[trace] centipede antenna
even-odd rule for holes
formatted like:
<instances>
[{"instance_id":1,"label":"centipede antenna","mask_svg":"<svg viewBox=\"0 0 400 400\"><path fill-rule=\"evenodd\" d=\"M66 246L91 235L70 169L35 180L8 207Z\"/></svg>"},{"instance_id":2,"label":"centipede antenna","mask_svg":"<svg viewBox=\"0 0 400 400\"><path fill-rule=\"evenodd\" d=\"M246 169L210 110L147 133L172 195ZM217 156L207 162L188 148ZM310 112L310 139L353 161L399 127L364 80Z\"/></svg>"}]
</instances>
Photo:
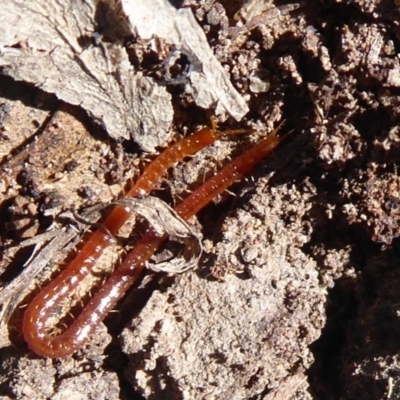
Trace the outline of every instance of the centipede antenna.
<instances>
[{"instance_id":1,"label":"centipede antenna","mask_svg":"<svg viewBox=\"0 0 400 400\"><path fill-rule=\"evenodd\" d=\"M283 120L278 124L278 126L277 127L273 129L273 131L267 136L276 136L279 131L285 123L287 121ZM288 134L288 133L284 135L281 139L285 138ZM290 133L293 131L288 132Z\"/></svg>"}]
</instances>

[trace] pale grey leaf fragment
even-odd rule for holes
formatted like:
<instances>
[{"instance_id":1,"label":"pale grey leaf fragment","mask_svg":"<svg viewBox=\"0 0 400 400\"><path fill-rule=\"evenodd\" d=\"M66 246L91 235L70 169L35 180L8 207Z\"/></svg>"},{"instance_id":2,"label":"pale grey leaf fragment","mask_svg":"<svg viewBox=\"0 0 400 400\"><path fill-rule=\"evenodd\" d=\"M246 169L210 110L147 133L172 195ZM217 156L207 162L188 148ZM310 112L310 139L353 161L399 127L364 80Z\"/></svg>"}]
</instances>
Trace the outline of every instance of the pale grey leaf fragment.
<instances>
[{"instance_id":1,"label":"pale grey leaf fragment","mask_svg":"<svg viewBox=\"0 0 400 400\"><path fill-rule=\"evenodd\" d=\"M147 196L143 198L127 197L110 203L121 205L137 213L147 220L158 235L162 236L167 235L170 239L184 243L183 253L178 256L170 256L167 260L163 261L148 262L146 266L150 269L157 272L165 272L173 274L184 272L195 267L200 259L202 252L201 236L184 220L178 215L176 211L163 201L153 196Z\"/></svg>"},{"instance_id":2,"label":"pale grey leaf fragment","mask_svg":"<svg viewBox=\"0 0 400 400\"><path fill-rule=\"evenodd\" d=\"M26 264L24 269L18 277L0 290L0 304L2 307L0 313L0 328L6 325L11 316L22 297L26 292L27 287L31 284L32 280L42 271L44 267L54 260L58 252L62 251L67 251L76 244L77 239L79 235L76 230L69 226L61 229L56 229L35 237L36 245L33 254ZM26 243L22 242L20 248L31 245L32 240L28 239Z\"/></svg>"},{"instance_id":3,"label":"pale grey leaf fragment","mask_svg":"<svg viewBox=\"0 0 400 400\"><path fill-rule=\"evenodd\" d=\"M106 208L116 205L124 207L127 212L134 212L144 218L150 225L158 236L168 238L173 241L183 243L183 250L177 255L166 251L162 254L153 257L150 261L146 263L146 267L156 272L164 272L173 274L182 273L188 270L196 267L201 256L203 249L201 241L201 234L190 225L171 207L161 199L151 196L147 196L142 198L132 197L126 197L104 204L98 204L86 209L84 214L80 215L74 214L75 222L81 225L92 225L92 221L98 221L100 218L100 212ZM85 219L89 217L89 222Z\"/></svg>"},{"instance_id":4,"label":"pale grey leaf fragment","mask_svg":"<svg viewBox=\"0 0 400 400\"><path fill-rule=\"evenodd\" d=\"M3 73L17 80L29 82L47 92L52 93L65 102L83 107L92 118L103 126L114 139L128 139L132 137L145 151L154 151L155 147L166 143L170 136L170 127L173 115L170 94L152 79L135 74L121 40L111 43L95 40L97 33L96 15L101 2L95 0L75 1L69 0L63 1L51 0L41 3L18 0L10 0L0 14L0 65ZM84 39L89 40L89 44L83 45Z\"/></svg>"}]
</instances>

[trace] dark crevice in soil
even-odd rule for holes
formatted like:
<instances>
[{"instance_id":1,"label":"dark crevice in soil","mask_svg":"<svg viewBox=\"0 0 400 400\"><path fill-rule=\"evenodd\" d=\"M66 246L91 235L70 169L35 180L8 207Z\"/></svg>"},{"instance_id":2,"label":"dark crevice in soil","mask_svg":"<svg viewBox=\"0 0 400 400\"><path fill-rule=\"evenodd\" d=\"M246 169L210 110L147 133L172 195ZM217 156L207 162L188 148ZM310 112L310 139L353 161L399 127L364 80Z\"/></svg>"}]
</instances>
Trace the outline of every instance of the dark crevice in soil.
<instances>
[{"instance_id":1,"label":"dark crevice in soil","mask_svg":"<svg viewBox=\"0 0 400 400\"><path fill-rule=\"evenodd\" d=\"M339 398L341 393L341 389L340 378L343 366L342 361L343 354L346 344L346 336L350 320L355 317L357 305L356 297L354 291L357 283L350 279L342 278L335 282L335 286L329 292L326 309L327 321L319 339L310 346L311 350L314 355L315 359L313 366L309 369L308 374L310 386L310 391L316 400L335 400Z\"/></svg>"},{"instance_id":2,"label":"dark crevice in soil","mask_svg":"<svg viewBox=\"0 0 400 400\"><path fill-rule=\"evenodd\" d=\"M106 356L102 366L104 370L114 372L117 374L120 384L120 400L143 400L144 398L132 388L132 386L125 377L125 371L128 366L129 361L127 355L123 354L120 346L118 340L114 338L111 344L107 347L105 352Z\"/></svg>"}]
</instances>

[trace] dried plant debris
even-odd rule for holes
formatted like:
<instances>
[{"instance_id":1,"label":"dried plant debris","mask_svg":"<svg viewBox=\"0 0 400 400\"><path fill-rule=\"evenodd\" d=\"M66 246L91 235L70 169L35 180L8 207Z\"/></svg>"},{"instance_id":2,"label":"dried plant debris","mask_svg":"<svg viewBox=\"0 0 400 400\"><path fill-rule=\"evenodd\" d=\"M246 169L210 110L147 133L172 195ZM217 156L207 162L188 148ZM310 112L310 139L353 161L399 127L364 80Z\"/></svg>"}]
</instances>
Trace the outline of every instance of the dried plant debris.
<instances>
[{"instance_id":1,"label":"dried plant debris","mask_svg":"<svg viewBox=\"0 0 400 400\"><path fill-rule=\"evenodd\" d=\"M16 79L32 83L48 92L56 94L58 98L68 103L82 106L94 119L104 125L111 137L127 139L138 131L138 121L142 113L141 106L142 97L138 95L145 91L147 100L153 98L154 107L159 106L156 112L158 116L159 132L164 132L163 143L166 138L165 133L169 128L172 118L172 109L168 109L169 95L160 87L153 85L149 90L149 79L135 77L125 51L120 43L106 43L101 41L96 45L83 46L83 38L94 38L96 31L96 14L97 2L93 1L81 2L74 4L69 1L55 1L44 4L39 7L35 4L12 0L0 15L1 20L0 64L4 73ZM151 114L146 111L151 107L147 106L145 113L149 119Z\"/></svg>"},{"instance_id":2,"label":"dried plant debris","mask_svg":"<svg viewBox=\"0 0 400 400\"><path fill-rule=\"evenodd\" d=\"M161 200L152 196L148 196L141 198L135 198L129 197L114 201L106 205L95 206L96 212L111 205L121 205L130 211L133 211L148 221L150 225L159 236L167 235L170 240L181 242L185 245L183 254L173 257L171 254L169 260L163 261L148 262L147 267L152 270L158 272L164 272L173 274L185 272L197 266L202 253L201 235L197 232L169 206Z\"/></svg>"},{"instance_id":3,"label":"dried plant debris","mask_svg":"<svg viewBox=\"0 0 400 400\"><path fill-rule=\"evenodd\" d=\"M154 151L154 147L166 142L170 135L169 131L172 120L172 108L169 95L164 88L156 84L151 78L135 75L120 37L112 43L100 40L96 43L98 20L101 2L89 0L78 3L53 1L40 5L19 1L11 1L0 15L0 63L3 73L16 79L31 83L47 92L54 93L60 99L68 103L81 106L98 122L103 125L112 138L133 138L147 151ZM141 139L142 134L147 136Z\"/></svg>"},{"instance_id":4,"label":"dried plant debris","mask_svg":"<svg viewBox=\"0 0 400 400\"><path fill-rule=\"evenodd\" d=\"M35 245L34 250L29 260L25 263L24 268L18 277L13 280L10 284L6 285L0 289L0 302L1 306L0 317L0 327L4 327L8 323L11 316L21 299L26 293L26 291L36 277L49 263L54 262L60 253L67 254L77 243L81 237L77 228L71 226L61 229L51 229L46 233L36 236L33 241L29 239L22 243L18 248L19 249L29 246ZM82 226L81 231L83 232Z\"/></svg>"},{"instance_id":5,"label":"dried plant debris","mask_svg":"<svg viewBox=\"0 0 400 400\"><path fill-rule=\"evenodd\" d=\"M104 18L112 12L114 4L92 0L83 1L78 4L71 2L61 3L55 0L39 6L21 1L11 1L0 15L0 65L2 72L16 79L31 83L45 91L52 93L65 102L83 107L93 119L105 127L110 137L126 139L132 137L144 150L154 152L155 148L170 139L170 128L173 114L171 98L165 87L158 84L151 78L135 73L123 44L125 37L133 33L139 39L150 39L156 35L178 51L182 51L189 57L191 69L188 75L187 90L199 106L208 109L215 108L216 114L229 114L239 121L249 108L233 87L226 72L213 55L205 36L189 9L178 11L165 0L154 1L153 5L145 1L121 0L118 18L107 20L107 33L113 32L113 41L106 41L98 31L100 15L104 10ZM131 31L125 30L126 17Z\"/></svg>"}]
</instances>

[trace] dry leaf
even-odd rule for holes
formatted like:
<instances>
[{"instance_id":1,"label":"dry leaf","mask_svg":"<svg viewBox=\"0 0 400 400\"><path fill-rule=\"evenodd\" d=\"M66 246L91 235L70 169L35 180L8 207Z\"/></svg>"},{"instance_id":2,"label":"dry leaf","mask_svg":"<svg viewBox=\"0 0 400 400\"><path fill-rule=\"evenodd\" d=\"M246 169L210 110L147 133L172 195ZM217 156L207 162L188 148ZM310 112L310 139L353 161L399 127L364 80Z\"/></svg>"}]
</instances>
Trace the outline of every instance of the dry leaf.
<instances>
[{"instance_id":1,"label":"dry leaf","mask_svg":"<svg viewBox=\"0 0 400 400\"><path fill-rule=\"evenodd\" d=\"M197 105L207 109L215 108L215 113L222 115L229 114L239 121L247 112L248 108L244 100L233 87L226 72L214 56L207 42L205 34L197 23L190 9L176 9L166 0L122 0L115 9L115 1L84 0L78 1L66 0L62 2L55 0L40 3L20 0L10 0L0 14L0 71L16 80L28 82L68 103L83 107L93 119L104 127L113 139L128 139L132 137L145 151L154 152L156 147L165 144L169 139L173 113L170 94L151 78L142 76L134 71L123 44L123 38L132 33L144 40L159 37L179 51L183 51L190 56L192 67L185 90L192 95ZM107 31L108 41L103 41L99 31Z\"/></svg>"},{"instance_id":2,"label":"dry leaf","mask_svg":"<svg viewBox=\"0 0 400 400\"><path fill-rule=\"evenodd\" d=\"M94 120L104 126L110 136L115 139L128 139L132 137L144 150L153 151L155 147L165 143L169 138L169 132L173 115L171 97L164 87L157 85L153 79L135 74L122 43L122 37L118 38L120 26L115 26L115 39L113 43L103 42L98 32L98 19L103 18L107 24L110 12L103 3L95 0L76 1L66 0L61 2L54 0L39 3L30 1L13 0L8 2L0 14L0 66L2 73L10 76L17 80L29 82L47 92L52 93L65 102L83 107Z\"/></svg>"}]
</instances>

